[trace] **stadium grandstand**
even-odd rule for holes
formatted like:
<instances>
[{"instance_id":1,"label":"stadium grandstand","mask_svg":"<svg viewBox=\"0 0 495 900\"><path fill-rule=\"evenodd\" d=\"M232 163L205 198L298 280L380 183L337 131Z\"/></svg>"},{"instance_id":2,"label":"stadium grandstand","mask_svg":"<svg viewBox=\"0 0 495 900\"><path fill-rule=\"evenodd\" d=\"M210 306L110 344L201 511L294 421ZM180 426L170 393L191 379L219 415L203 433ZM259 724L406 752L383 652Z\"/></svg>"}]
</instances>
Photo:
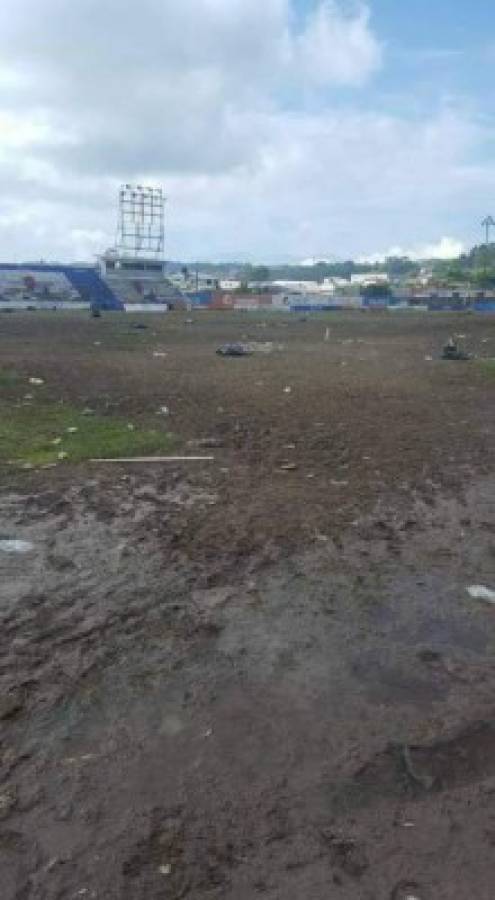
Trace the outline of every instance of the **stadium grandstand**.
<instances>
[{"instance_id":1,"label":"stadium grandstand","mask_svg":"<svg viewBox=\"0 0 495 900\"><path fill-rule=\"evenodd\" d=\"M164 257L164 215L165 199L160 188L124 185L119 192L119 215L116 248L108 250L99 257L96 264L26 263L0 263L0 306L4 308L75 308L96 307L103 310L121 310L131 308L147 308L161 310L183 305L182 292L167 278Z\"/></svg>"}]
</instances>

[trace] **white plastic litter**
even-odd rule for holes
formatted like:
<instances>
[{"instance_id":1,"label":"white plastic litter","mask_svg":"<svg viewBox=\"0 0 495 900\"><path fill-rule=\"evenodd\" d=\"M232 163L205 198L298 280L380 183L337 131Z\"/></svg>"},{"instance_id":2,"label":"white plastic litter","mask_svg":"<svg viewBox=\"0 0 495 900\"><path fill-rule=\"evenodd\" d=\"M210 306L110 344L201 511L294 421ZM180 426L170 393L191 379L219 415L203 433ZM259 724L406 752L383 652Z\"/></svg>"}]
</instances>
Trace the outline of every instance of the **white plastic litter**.
<instances>
[{"instance_id":1,"label":"white plastic litter","mask_svg":"<svg viewBox=\"0 0 495 900\"><path fill-rule=\"evenodd\" d=\"M78 428L74 426L73 427L69 427L68 426L67 431L69 434L73 434L77 432L78 430Z\"/></svg>"},{"instance_id":2,"label":"white plastic litter","mask_svg":"<svg viewBox=\"0 0 495 900\"><path fill-rule=\"evenodd\" d=\"M3 540L0 540L0 551L8 553L24 553L29 552L34 549L34 545L30 541L11 539L7 539Z\"/></svg>"},{"instance_id":3,"label":"white plastic litter","mask_svg":"<svg viewBox=\"0 0 495 900\"><path fill-rule=\"evenodd\" d=\"M157 415L162 415L166 416L169 415L170 410L169 409L167 406L161 406L157 412Z\"/></svg>"},{"instance_id":4,"label":"white plastic litter","mask_svg":"<svg viewBox=\"0 0 495 900\"><path fill-rule=\"evenodd\" d=\"M169 463L192 462L198 461L205 462L214 461L215 456L171 456L167 457L135 457L103 458L92 458L91 463L115 463L119 464L126 463L148 463L152 464L161 463Z\"/></svg>"},{"instance_id":5,"label":"white plastic litter","mask_svg":"<svg viewBox=\"0 0 495 900\"><path fill-rule=\"evenodd\" d=\"M495 591L481 585L474 585L467 588L469 594L471 598L477 600L481 600L490 603L495 604Z\"/></svg>"},{"instance_id":6,"label":"white plastic litter","mask_svg":"<svg viewBox=\"0 0 495 900\"><path fill-rule=\"evenodd\" d=\"M293 391L292 390L291 386L286 386L284 389L284 393L289 394Z\"/></svg>"},{"instance_id":7,"label":"white plastic litter","mask_svg":"<svg viewBox=\"0 0 495 900\"><path fill-rule=\"evenodd\" d=\"M29 383L33 385L42 385L44 384L44 380L40 378L36 377L30 377L29 379Z\"/></svg>"}]
</instances>

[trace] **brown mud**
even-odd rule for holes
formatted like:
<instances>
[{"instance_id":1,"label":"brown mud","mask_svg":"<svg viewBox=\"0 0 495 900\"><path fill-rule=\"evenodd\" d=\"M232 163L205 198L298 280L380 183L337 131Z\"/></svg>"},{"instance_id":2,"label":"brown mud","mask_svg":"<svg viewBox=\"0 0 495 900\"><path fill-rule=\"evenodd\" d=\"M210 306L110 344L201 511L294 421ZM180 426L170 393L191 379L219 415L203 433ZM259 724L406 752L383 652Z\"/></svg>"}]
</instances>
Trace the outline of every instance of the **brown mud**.
<instances>
[{"instance_id":1,"label":"brown mud","mask_svg":"<svg viewBox=\"0 0 495 900\"><path fill-rule=\"evenodd\" d=\"M0 337L5 359L25 372L46 377L49 396L98 405L102 383L118 409L139 421L140 409L168 401L182 441L216 441L214 466L101 469L90 464L5 477L0 506L0 535L32 542L30 553L0 555L0 895L7 900L205 898L288 900L492 900L495 880L495 726L494 607L468 597L469 584L495 585L495 480L493 470L493 387L474 367L446 369L423 358L457 322L416 319L400 322L336 319L334 344L324 346L318 322L288 324L285 354L227 362L213 357L216 343L239 336L240 323L221 318L184 330L177 316L155 326L159 334L129 351L121 346L124 324L108 325L108 354L87 364L90 323L82 322L78 335L59 317L53 324L12 316ZM478 348L494 326L485 320L461 320ZM171 358L158 384L149 346L166 345ZM66 341L55 359L52 326ZM270 377L269 388L258 396L255 382ZM204 369L190 372L194 349ZM292 452L297 468L279 469ZM288 402L282 390L294 386Z\"/></svg>"}]
</instances>

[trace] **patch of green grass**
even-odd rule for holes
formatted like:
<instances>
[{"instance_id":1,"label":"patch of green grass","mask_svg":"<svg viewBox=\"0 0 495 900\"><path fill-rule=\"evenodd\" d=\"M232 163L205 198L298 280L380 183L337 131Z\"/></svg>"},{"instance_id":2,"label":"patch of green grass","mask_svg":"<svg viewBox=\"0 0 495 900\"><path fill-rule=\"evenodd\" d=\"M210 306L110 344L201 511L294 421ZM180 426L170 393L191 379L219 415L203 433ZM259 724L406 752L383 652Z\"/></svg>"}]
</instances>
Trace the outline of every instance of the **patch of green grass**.
<instances>
[{"instance_id":1,"label":"patch of green grass","mask_svg":"<svg viewBox=\"0 0 495 900\"><path fill-rule=\"evenodd\" d=\"M0 369L0 387L12 387L18 384L21 377L18 372L13 369L9 369Z\"/></svg>"},{"instance_id":2,"label":"patch of green grass","mask_svg":"<svg viewBox=\"0 0 495 900\"><path fill-rule=\"evenodd\" d=\"M483 372L487 375L495 378L495 359L491 358L492 359L484 359L478 360L478 363Z\"/></svg>"},{"instance_id":3,"label":"patch of green grass","mask_svg":"<svg viewBox=\"0 0 495 900\"><path fill-rule=\"evenodd\" d=\"M79 462L95 457L112 457L166 454L174 447L174 437L167 433L153 428L135 426L133 430L129 429L127 421L116 417L96 415L83 415L81 411L69 406L60 404L33 404L18 406L0 404L0 463L14 461L20 464L27 463L36 466L60 461ZM68 455L60 460L61 453ZM77 429L74 433L67 429Z\"/></svg>"}]
</instances>

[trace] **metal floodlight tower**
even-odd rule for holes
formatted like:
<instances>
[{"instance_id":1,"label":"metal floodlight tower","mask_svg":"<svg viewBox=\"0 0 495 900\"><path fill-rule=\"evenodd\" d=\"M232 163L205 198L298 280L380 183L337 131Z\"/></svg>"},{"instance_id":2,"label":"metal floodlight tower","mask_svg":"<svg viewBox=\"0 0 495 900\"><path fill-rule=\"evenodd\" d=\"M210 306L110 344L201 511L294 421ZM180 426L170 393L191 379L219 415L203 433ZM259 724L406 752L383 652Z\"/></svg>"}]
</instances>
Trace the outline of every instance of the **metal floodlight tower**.
<instances>
[{"instance_id":1,"label":"metal floodlight tower","mask_svg":"<svg viewBox=\"0 0 495 900\"><path fill-rule=\"evenodd\" d=\"M163 257L164 252L164 242L165 234L164 223L166 199L161 188L137 186L126 184L121 187L119 194L119 213L117 243L117 248L123 255Z\"/></svg>"},{"instance_id":2,"label":"metal floodlight tower","mask_svg":"<svg viewBox=\"0 0 495 900\"><path fill-rule=\"evenodd\" d=\"M490 240L490 229L495 227L495 219L490 215L483 220L481 224L485 231L486 235L486 239L485 243L489 246Z\"/></svg>"}]
</instances>

